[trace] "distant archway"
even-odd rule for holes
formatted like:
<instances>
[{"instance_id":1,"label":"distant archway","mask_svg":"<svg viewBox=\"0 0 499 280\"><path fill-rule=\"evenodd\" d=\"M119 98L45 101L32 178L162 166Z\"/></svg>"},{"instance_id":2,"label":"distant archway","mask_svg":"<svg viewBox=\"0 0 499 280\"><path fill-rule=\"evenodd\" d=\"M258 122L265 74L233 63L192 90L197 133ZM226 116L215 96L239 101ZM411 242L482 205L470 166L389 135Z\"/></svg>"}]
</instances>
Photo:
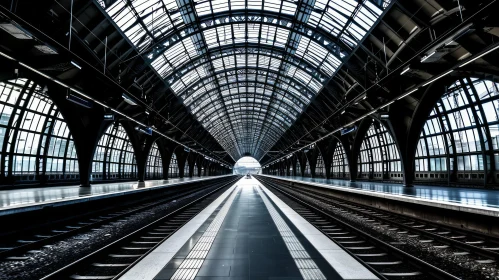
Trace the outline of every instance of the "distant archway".
<instances>
[{"instance_id":1,"label":"distant archway","mask_svg":"<svg viewBox=\"0 0 499 280\"><path fill-rule=\"evenodd\" d=\"M261 166L259 162L254 158L249 156L247 156L239 159L234 166L233 170L233 174L239 175L254 174L260 174L261 172Z\"/></svg>"}]
</instances>

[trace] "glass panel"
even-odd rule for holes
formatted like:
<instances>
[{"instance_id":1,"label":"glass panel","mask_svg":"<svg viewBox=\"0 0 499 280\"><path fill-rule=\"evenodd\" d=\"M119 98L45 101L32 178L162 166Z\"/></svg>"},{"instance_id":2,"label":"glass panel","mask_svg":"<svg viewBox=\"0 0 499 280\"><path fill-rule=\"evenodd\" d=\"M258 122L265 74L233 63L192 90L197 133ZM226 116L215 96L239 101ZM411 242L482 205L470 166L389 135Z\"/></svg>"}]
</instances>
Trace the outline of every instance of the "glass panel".
<instances>
[{"instance_id":1,"label":"glass panel","mask_svg":"<svg viewBox=\"0 0 499 280\"><path fill-rule=\"evenodd\" d=\"M326 177L326 173L324 161L322 155L319 153L316 164L315 171L315 176L317 177L324 178Z\"/></svg>"},{"instance_id":2,"label":"glass panel","mask_svg":"<svg viewBox=\"0 0 499 280\"><path fill-rule=\"evenodd\" d=\"M137 177L137 167L133 148L128 136L121 124L113 124L108 127L106 131L101 137L96 148L92 164L92 179L104 179L108 180L115 179L131 179Z\"/></svg>"},{"instance_id":3,"label":"glass panel","mask_svg":"<svg viewBox=\"0 0 499 280\"><path fill-rule=\"evenodd\" d=\"M311 171L310 164L308 159L306 159L306 163L304 172L303 176L306 177L310 177L311 175Z\"/></svg>"},{"instance_id":4,"label":"glass panel","mask_svg":"<svg viewBox=\"0 0 499 280\"><path fill-rule=\"evenodd\" d=\"M361 177L375 179L383 179L391 173L397 172L401 172L401 164L398 149L391 135L382 123L375 123L373 122L367 132L366 136L361 145L358 160L358 177Z\"/></svg>"},{"instance_id":5,"label":"glass panel","mask_svg":"<svg viewBox=\"0 0 499 280\"><path fill-rule=\"evenodd\" d=\"M41 88L26 79L17 79L0 83L0 152L5 165L5 175L13 174L18 181L37 180L45 174L44 180L50 181L57 180L73 180L79 178L78 162L74 143L68 127L57 107ZM6 147L3 147L5 137L10 137Z\"/></svg>"},{"instance_id":6,"label":"glass panel","mask_svg":"<svg viewBox=\"0 0 499 280\"><path fill-rule=\"evenodd\" d=\"M190 167L187 159L184 165L184 178L190 177L190 171L189 173Z\"/></svg>"},{"instance_id":7,"label":"glass panel","mask_svg":"<svg viewBox=\"0 0 499 280\"><path fill-rule=\"evenodd\" d=\"M296 162L296 176L302 176L302 174L300 162L298 159Z\"/></svg>"},{"instance_id":8,"label":"glass panel","mask_svg":"<svg viewBox=\"0 0 499 280\"><path fill-rule=\"evenodd\" d=\"M171 161L170 159L169 169L168 178L178 178L179 176L179 171L178 162L175 154L172 154Z\"/></svg>"},{"instance_id":9,"label":"glass panel","mask_svg":"<svg viewBox=\"0 0 499 280\"><path fill-rule=\"evenodd\" d=\"M146 171L146 178L149 179L162 179L163 177L163 165L162 158L157 145L155 141L150 150L147 162Z\"/></svg>"},{"instance_id":10,"label":"glass panel","mask_svg":"<svg viewBox=\"0 0 499 280\"><path fill-rule=\"evenodd\" d=\"M465 79L452 84L438 102L427 120L421 133L416 154L416 172L441 172L453 168L452 164L447 165L447 161L457 163L457 172L465 175L457 175L458 180L473 179L467 172L483 172L485 165L482 148L489 149L490 143L494 151L499 150L498 139L499 133L498 126L499 120L498 116L499 104L497 87L498 83L489 80L473 79ZM494 157L487 157L488 161ZM492 143L488 142L489 136ZM435 129L427 129L431 126Z\"/></svg>"},{"instance_id":11,"label":"glass panel","mask_svg":"<svg viewBox=\"0 0 499 280\"><path fill-rule=\"evenodd\" d=\"M344 178L348 177L349 171L347 156L346 155L342 144L338 142L337 141L336 147L333 154L332 167L331 177L334 178Z\"/></svg>"}]
</instances>

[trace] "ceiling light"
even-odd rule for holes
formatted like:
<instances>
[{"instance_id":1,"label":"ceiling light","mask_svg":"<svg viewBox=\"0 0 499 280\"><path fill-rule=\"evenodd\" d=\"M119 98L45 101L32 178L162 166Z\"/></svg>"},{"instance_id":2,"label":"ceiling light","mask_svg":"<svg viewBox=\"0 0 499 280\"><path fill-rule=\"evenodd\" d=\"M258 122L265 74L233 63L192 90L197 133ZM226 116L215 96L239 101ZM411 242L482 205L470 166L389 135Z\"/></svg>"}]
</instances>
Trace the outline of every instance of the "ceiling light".
<instances>
[{"instance_id":1,"label":"ceiling light","mask_svg":"<svg viewBox=\"0 0 499 280\"><path fill-rule=\"evenodd\" d=\"M58 54L58 52L54 49L49 46L45 45L35 45L34 47L41 52L45 54L49 54L51 55Z\"/></svg>"},{"instance_id":2,"label":"ceiling light","mask_svg":"<svg viewBox=\"0 0 499 280\"><path fill-rule=\"evenodd\" d=\"M136 126L135 129L136 130L147 135L151 136L152 134L152 128L150 127L144 127Z\"/></svg>"},{"instance_id":3,"label":"ceiling light","mask_svg":"<svg viewBox=\"0 0 499 280\"><path fill-rule=\"evenodd\" d=\"M381 106L379 109L382 109L392 104L393 103L395 102L393 101L391 101Z\"/></svg>"},{"instance_id":4,"label":"ceiling light","mask_svg":"<svg viewBox=\"0 0 499 280\"><path fill-rule=\"evenodd\" d=\"M91 101L83 98L79 96L74 95L74 94L69 93L66 95L66 99L71 102L86 108L92 108L93 105Z\"/></svg>"},{"instance_id":5,"label":"ceiling light","mask_svg":"<svg viewBox=\"0 0 499 280\"><path fill-rule=\"evenodd\" d=\"M410 66L408 66L399 74L402 75L403 75L410 70Z\"/></svg>"},{"instance_id":6,"label":"ceiling light","mask_svg":"<svg viewBox=\"0 0 499 280\"><path fill-rule=\"evenodd\" d=\"M77 68L81 70L82 68L80 65L73 61L71 61L71 64L75 66Z\"/></svg>"},{"instance_id":7,"label":"ceiling light","mask_svg":"<svg viewBox=\"0 0 499 280\"><path fill-rule=\"evenodd\" d=\"M21 27L16 24L8 23L3 23L1 24L0 25L0 29L2 29L14 37L18 39L33 39L32 35Z\"/></svg>"},{"instance_id":8,"label":"ceiling light","mask_svg":"<svg viewBox=\"0 0 499 280\"><path fill-rule=\"evenodd\" d=\"M419 88L416 88L412 90L397 98L397 100L399 100L406 97L407 96L417 91Z\"/></svg>"},{"instance_id":9,"label":"ceiling light","mask_svg":"<svg viewBox=\"0 0 499 280\"><path fill-rule=\"evenodd\" d=\"M125 94L123 92L122 97L126 103L130 104L128 105L136 106L137 104L136 102Z\"/></svg>"},{"instance_id":10,"label":"ceiling light","mask_svg":"<svg viewBox=\"0 0 499 280\"><path fill-rule=\"evenodd\" d=\"M496 50L499 49L499 45L498 45L487 51L482 54L478 55L478 56L473 58L461 65L458 67L462 67L482 57L490 53L491 52Z\"/></svg>"},{"instance_id":11,"label":"ceiling light","mask_svg":"<svg viewBox=\"0 0 499 280\"><path fill-rule=\"evenodd\" d=\"M432 79L424 84L423 83L423 87L434 82L435 81L447 75L452 72L454 71L452 70L451 70L447 72L433 79Z\"/></svg>"},{"instance_id":12,"label":"ceiling light","mask_svg":"<svg viewBox=\"0 0 499 280\"><path fill-rule=\"evenodd\" d=\"M420 62L424 62L425 61L429 58L434 54L437 53L435 51L430 54L423 57Z\"/></svg>"}]
</instances>

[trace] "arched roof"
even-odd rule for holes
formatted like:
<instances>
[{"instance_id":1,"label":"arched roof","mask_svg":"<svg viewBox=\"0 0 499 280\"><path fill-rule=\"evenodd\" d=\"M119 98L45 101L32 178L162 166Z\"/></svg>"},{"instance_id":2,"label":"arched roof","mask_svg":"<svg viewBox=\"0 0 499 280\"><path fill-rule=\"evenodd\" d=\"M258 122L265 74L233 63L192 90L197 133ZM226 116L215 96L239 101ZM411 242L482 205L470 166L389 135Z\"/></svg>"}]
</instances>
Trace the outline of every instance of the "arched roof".
<instances>
[{"instance_id":1,"label":"arched roof","mask_svg":"<svg viewBox=\"0 0 499 280\"><path fill-rule=\"evenodd\" d=\"M291 126L356 47L388 5L389 1L323 0L288 1L276 0L243 1L239 0L206 0L202 1L184 0L118 0L104 8L109 16L141 54L147 57L151 66L188 108L191 113L234 159L249 155L259 158L268 151Z\"/></svg>"}]
</instances>

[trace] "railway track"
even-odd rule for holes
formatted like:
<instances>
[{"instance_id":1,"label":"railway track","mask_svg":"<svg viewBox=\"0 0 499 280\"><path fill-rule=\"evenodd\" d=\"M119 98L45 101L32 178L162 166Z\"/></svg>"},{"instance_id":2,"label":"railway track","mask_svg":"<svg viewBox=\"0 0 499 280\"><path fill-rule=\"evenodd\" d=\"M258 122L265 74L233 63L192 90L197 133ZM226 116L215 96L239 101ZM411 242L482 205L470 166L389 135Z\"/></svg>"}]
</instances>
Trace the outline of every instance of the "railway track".
<instances>
[{"instance_id":1,"label":"railway track","mask_svg":"<svg viewBox=\"0 0 499 280\"><path fill-rule=\"evenodd\" d=\"M236 182L238 179L224 183L215 189L203 195L195 197L182 205L177 206L168 214L101 248L52 273L42 278L43 279L116 279L160 244L206 207L214 200L225 190Z\"/></svg>"},{"instance_id":2,"label":"railway track","mask_svg":"<svg viewBox=\"0 0 499 280\"><path fill-rule=\"evenodd\" d=\"M0 251L0 261L18 261L27 260L30 256L30 252L35 252L44 246L49 246L59 241L72 236L76 236L87 231L108 225L119 220L125 220L136 214L176 199L187 196L199 191L199 186L187 187L184 191L175 194L167 191L164 195L153 201L142 202L124 207L121 207L85 217L80 217L76 219L53 225L45 226L39 229L28 229L21 232L16 232L8 236L3 236L1 240ZM210 188L220 183L211 183L203 187Z\"/></svg>"},{"instance_id":3,"label":"railway track","mask_svg":"<svg viewBox=\"0 0 499 280\"><path fill-rule=\"evenodd\" d=\"M474 259L475 262L482 264L491 264L499 261L499 239L479 233L453 227L445 226L439 224L386 211L337 198L327 194L309 189L299 186L293 186L293 191L297 192L328 204L348 212L350 214L370 222L375 222L391 231L406 235L412 238L417 238L419 242L431 244L435 249L452 249L454 255L465 255Z\"/></svg>"},{"instance_id":4,"label":"railway track","mask_svg":"<svg viewBox=\"0 0 499 280\"><path fill-rule=\"evenodd\" d=\"M308 202L298 197L288 190L277 184L261 177L255 177L258 179L275 194L304 218L374 273L381 279L459 279L461 279L396 247L397 244L386 242L375 237L367 233L361 229L346 222L340 219L330 211ZM377 221L365 219L366 222L374 223ZM308 196L308 192L304 195Z\"/></svg>"}]
</instances>

